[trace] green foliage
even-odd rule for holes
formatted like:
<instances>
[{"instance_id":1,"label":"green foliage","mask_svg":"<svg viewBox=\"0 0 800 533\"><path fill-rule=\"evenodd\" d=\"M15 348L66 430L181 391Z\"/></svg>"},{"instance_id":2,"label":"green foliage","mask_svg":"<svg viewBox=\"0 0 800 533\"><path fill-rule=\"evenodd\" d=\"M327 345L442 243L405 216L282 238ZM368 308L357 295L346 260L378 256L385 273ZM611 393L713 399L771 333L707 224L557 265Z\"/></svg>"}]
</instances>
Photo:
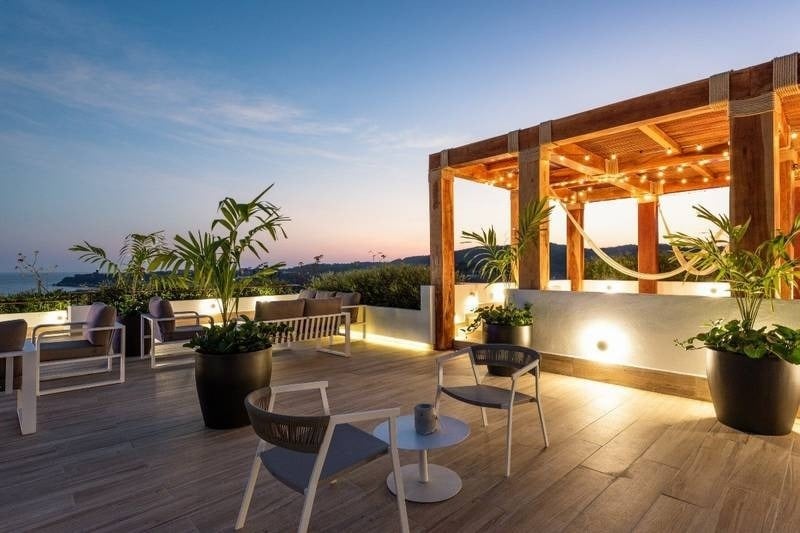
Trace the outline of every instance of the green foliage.
<instances>
[{"instance_id":1,"label":"green foliage","mask_svg":"<svg viewBox=\"0 0 800 533\"><path fill-rule=\"evenodd\" d=\"M174 247L158 255L151 265L151 270L163 268L171 271L173 275L162 280L168 285L182 287L192 287L200 291L207 291L219 301L223 324L228 324L238 313L238 299L240 294L256 282L264 280L275 273L283 264L261 266L254 276L240 277L242 256L247 252L259 259L269 251L262 239L267 237L274 241L286 236L282 224L290 219L281 215L280 207L262 199L272 187L272 184L249 202L239 202L228 196L217 205L221 216L213 220L209 231L176 235Z\"/></svg>"},{"instance_id":2,"label":"green foliage","mask_svg":"<svg viewBox=\"0 0 800 533\"><path fill-rule=\"evenodd\" d=\"M277 334L286 332L292 329L287 323L269 323L251 320L242 315L241 322L231 321L221 325L213 325L197 334L184 346L205 354L218 354L222 355L253 352L270 348L273 340Z\"/></svg>"},{"instance_id":3,"label":"green foliage","mask_svg":"<svg viewBox=\"0 0 800 533\"><path fill-rule=\"evenodd\" d=\"M495 228L491 226L487 229L481 229L480 233L476 232L462 231L461 236L465 243L475 243L479 245L479 249L471 255L467 265L469 269L476 269L482 277L489 283L501 282L506 283L510 282L517 283L519 259L529 246L536 246L541 224L547 220L553 208L546 197L536 202L532 201L526 205L520 214L518 225L510 245L498 245Z\"/></svg>"},{"instance_id":4,"label":"green foliage","mask_svg":"<svg viewBox=\"0 0 800 533\"><path fill-rule=\"evenodd\" d=\"M327 273L314 277L310 282L310 286L319 290L327 290L341 292L359 292L362 296L362 303L375 306L415 309L420 309L420 286L430 284L430 272L428 266L416 265L392 264L382 264L371 268L332 273Z\"/></svg>"},{"instance_id":5,"label":"green foliage","mask_svg":"<svg viewBox=\"0 0 800 533\"><path fill-rule=\"evenodd\" d=\"M798 343L798 332L783 326L776 326L771 330L754 328L763 301L773 299L782 286L795 287L800 276L800 259L792 259L789 252L791 243L800 236L800 215L796 219L788 232L778 231L776 235L764 241L753 251L742 248L741 244L749 226L749 220L742 225L734 225L727 216L713 214L703 207L695 206L699 218L709 221L723 234L717 238L711 230L699 238L680 233L666 235L671 244L681 248L689 261L696 261L695 267L702 270L714 266L718 267L715 280L729 283L739 311L739 319L724 324L720 321L712 322L711 329L684 341L675 341L678 345L688 349L696 348L695 342L712 349L742 354L755 359L771 356L779 357L796 364L800 363Z\"/></svg>"},{"instance_id":6,"label":"green foliage","mask_svg":"<svg viewBox=\"0 0 800 533\"><path fill-rule=\"evenodd\" d=\"M476 318L464 329L468 334L478 329L483 323L491 325L512 326L525 326L533 324L533 317L531 309L531 304L526 303L522 309L517 307L510 302L504 305L492 305L480 308L476 310Z\"/></svg>"},{"instance_id":7,"label":"green foliage","mask_svg":"<svg viewBox=\"0 0 800 533\"><path fill-rule=\"evenodd\" d=\"M60 310L66 310L69 305L80 305L84 304L86 297L84 293L70 292L62 290L54 290L39 294L35 291L28 291L10 295L0 296L0 313L11 313L40 312Z\"/></svg>"}]
</instances>

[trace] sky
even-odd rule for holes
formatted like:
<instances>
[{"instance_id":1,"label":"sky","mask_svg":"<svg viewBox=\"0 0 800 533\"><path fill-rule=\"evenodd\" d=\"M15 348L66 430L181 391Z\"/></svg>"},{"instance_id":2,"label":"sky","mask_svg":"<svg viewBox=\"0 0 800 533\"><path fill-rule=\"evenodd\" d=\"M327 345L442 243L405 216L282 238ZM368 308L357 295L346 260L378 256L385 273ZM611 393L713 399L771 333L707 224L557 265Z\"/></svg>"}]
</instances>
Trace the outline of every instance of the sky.
<instances>
[{"instance_id":1,"label":"sky","mask_svg":"<svg viewBox=\"0 0 800 533\"><path fill-rule=\"evenodd\" d=\"M64 271L91 270L66 248L85 239L114 252L125 234L164 230L167 236L208 227L220 199L229 196L246 201L274 182L269 199L284 209L288 239L271 245L270 262L307 263L321 253L326 261L371 260L371 251L381 251L390 259L429 253L427 154L731 69L745 67L800 49L797 27L799 2L415 2L266 2L73 2L0 0L0 175L3 230L0 234L0 271L12 271L17 252L40 251L42 261ZM508 192L456 180L456 233L494 224L501 236L508 236ZM624 201L593 204L586 208L587 230L601 246L635 242L635 203ZM727 190L664 197L663 211L673 230L698 231L689 206L700 202L716 211L727 210ZM552 241L564 242L564 216L553 217Z\"/></svg>"}]
</instances>

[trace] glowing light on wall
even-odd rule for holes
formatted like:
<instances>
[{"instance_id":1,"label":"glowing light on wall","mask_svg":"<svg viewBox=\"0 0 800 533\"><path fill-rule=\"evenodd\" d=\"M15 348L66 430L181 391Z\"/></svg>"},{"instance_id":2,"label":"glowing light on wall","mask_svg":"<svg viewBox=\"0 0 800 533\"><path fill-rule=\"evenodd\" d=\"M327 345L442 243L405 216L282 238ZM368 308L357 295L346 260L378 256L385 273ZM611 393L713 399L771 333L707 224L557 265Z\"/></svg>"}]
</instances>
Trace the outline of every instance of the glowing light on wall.
<instances>
[{"instance_id":1,"label":"glowing light on wall","mask_svg":"<svg viewBox=\"0 0 800 533\"><path fill-rule=\"evenodd\" d=\"M505 292L506 288L504 284L500 283L490 285L490 291L491 299L493 303L503 303L505 300Z\"/></svg>"},{"instance_id":2,"label":"glowing light on wall","mask_svg":"<svg viewBox=\"0 0 800 533\"><path fill-rule=\"evenodd\" d=\"M478 297L474 292L470 292L466 299L465 298L464 309L465 313L470 313L475 311L479 304Z\"/></svg>"},{"instance_id":3,"label":"glowing light on wall","mask_svg":"<svg viewBox=\"0 0 800 533\"><path fill-rule=\"evenodd\" d=\"M616 363L626 362L630 357L630 344L629 337L624 330L615 324L603 321L595 321L590 323L579 332L580 356L603 362Z\"/></svg>"}]
</instances>

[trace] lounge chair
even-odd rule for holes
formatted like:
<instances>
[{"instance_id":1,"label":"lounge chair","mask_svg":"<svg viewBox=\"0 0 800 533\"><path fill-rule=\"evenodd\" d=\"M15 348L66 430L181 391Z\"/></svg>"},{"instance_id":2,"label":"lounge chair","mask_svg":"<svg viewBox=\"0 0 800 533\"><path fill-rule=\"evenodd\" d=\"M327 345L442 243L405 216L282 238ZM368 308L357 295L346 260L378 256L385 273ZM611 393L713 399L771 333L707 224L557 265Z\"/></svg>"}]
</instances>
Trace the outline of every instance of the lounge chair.
<instances>
[{"instance_id":1,"label":"lounge chair","mask_svg":"<svg viewBox=\"0 0 800 533\"><path fill-rule=\"evenodd\" d=\"M194 363L194 358L171 359L167 361L159 362L156 348L156 344L185 343L205 328L201 323L201 318L213 325L213 316L199 314L195 311L183 311L175 312L172 307L171 302L156 296L150 299L148 306L148 312L141 315L141 321L140 358L144 358L149 355L152 368L156 368ZM176 320L193 319L195 324L178 326ZM149 354L145 354L146 339L151 339Z\"/></svg>"}]
</instances>

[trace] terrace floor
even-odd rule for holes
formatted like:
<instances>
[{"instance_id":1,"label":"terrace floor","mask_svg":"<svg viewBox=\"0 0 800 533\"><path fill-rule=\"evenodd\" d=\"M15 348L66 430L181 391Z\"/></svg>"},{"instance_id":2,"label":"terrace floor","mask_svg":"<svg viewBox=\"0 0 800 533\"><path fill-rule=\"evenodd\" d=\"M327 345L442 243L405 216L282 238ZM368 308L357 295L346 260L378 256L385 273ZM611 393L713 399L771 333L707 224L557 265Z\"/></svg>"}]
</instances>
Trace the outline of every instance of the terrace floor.
<instances>
[{"instance_id":1,"label":"terrace floor","mask_svg":"<svg viewBox=\"0 0 800 533\"><path fill-rule=\"evenodd\" d=\"M544 450L535 407L519 408L515 414L512 478L503 478L505 420L500 411L490 412L489 428L481 428L478 409L444 398L442 412L467 420L473 435L455 447L431 451L430 461L456 470L464 480L462 493L439 504L409 504L408 512L413 531L485 531L800 531L800 425L787 437L757 437L739 433L718 424L708 403L546 373L542 378L543 404L552 446ZM41 397L38 434L20 437L11 396L0 396L0 531L126 530L211 531L232 529L257 439L250 428L215 432L204 428L195 394L191 367L152 371L145 361L131 360L126 384ZM277 352L272 381L282 384L327 379L334 413L399 405L408 413L415 403L432 400L435 383L432 354L357 342L350 360L306 350ZM310 525L314 531L390 531L399 529L395 503L384 483L391 462L384 457L321 487ZM248 519L248 531L291 531L297 527L302 497L274 481L266 471L262 471ZM298 395L289 407L279 399L279 408L308 412L317 408L318 395ZM453 363L456 379L468 379L467 363ZM415 453L402 451L401 463L417 462Z\"/></svg>"}]
</instances>

